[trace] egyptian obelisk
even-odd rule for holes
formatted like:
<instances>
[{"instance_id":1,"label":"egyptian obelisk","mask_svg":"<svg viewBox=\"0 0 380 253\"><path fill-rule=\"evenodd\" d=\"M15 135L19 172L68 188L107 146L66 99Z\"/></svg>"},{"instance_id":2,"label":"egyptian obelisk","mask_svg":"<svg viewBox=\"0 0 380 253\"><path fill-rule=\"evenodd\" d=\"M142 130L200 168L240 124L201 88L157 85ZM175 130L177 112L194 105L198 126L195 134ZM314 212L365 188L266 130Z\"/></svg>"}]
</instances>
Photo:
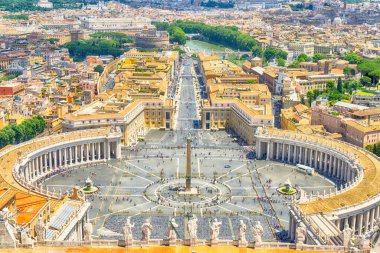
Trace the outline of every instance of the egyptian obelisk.
<instances>
[{"instance_id":1,"label":"egyptian obelisk","mask_svg":"<svg viewBox=\"0 0 380 253\"><path fill-rule=\"evenodd\" d=\"M190 133L189 132L187 139L187 159L186 176L186 187L185 191L191 191L191 146L192 138Z\"/></svg>"}]
</instances>

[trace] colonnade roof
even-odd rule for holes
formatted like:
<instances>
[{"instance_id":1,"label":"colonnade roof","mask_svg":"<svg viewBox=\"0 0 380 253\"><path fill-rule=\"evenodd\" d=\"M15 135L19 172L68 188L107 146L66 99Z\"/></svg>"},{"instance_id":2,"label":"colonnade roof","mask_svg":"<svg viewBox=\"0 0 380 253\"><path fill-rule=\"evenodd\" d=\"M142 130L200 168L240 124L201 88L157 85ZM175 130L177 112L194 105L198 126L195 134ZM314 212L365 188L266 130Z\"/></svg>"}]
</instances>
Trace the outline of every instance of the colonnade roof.
<instances>
[{"instance_id":1,"label":"colonnade roof","mask_svg":"<svg viewBox=\"0 0 380 253\"><path fill-rule=\"evenodd\" d=\"M22 157L44 147L61 143L65 141L102 136L109 134L111 127L107 128L101 128L90 130L73 132L57 135L52 135L47 138L36 139L18 148L11 150L13 146L8 146L0 151L3 152L10 151L4 155L0 155L0 187L4 190L2 195L0 197L0 209L1 209L8 204L10 199L14 198L16 207L20 210L16 219L17 223L27 223L31 221L48 200L52 206L59 204L59 200L54 199L50 199L37 193L31 191L18 183L14 178L12 172L15 165L20 156Z\"/></svg>"},{"instance_id":2,"label":"colonnade roof","mask_svg":"<svg viewBox=\"0 0 380 253\"><path fill-rule=\"evenodd\" d=\"M380 193L380 161L373 155L367 151L354 146L350 144L338 141L318 135L306 135L295 132L275 129L273 128L267 128L262 134L268 133L271 137L301 140L310 143L314 143L318 146L324 146L332 150L336 150L343 153L352 160L357 156L358 162L363 167L364 176L357 186L342 193L328 198L320 199L304 203L298 205L304 214L327 213L346 207L348 207L360 204L377 195Z\"/></svg>"}]
</instances>

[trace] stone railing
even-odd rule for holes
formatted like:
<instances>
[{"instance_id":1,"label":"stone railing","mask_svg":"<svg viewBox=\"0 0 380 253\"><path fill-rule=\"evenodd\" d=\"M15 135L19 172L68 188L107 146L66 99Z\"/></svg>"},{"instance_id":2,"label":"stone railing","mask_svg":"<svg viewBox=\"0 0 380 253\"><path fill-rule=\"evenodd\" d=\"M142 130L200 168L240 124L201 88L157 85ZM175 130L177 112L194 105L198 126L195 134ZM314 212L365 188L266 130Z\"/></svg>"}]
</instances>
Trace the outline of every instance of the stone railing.
<instances>
[{"instance_id":1,"label":"stone railing","mask_svg":"<svg viewBox=\"0 0 380 253\"><path fill-rule=\"evenodd\" d=\"M317 245L297 244L293 243L273 242L266 242L258 243L250 242L247 244L247 248L262 249L296 249L300 251L308 251L345 252L345 248L341 246L321 245ZM38 242L37 241L36 246L51 247L125 247L124 241L114 240L95 240L84 242L86 241L60 241L48 240L50 241ZM132 248L137 248L151 246L168 246L169 242L167 239L152 239L148 241L150 242L134 240ZM211 247L218 246L234 246L238 247L239 245L238 240L218 240L216 246L214 243ZM174 242L169 245L172 246L185 246L189 245L189 240L184 240L178 239ZM191 246L211 246L211 240L197 240L195 245Z\"/></svg>"}]
</instances>

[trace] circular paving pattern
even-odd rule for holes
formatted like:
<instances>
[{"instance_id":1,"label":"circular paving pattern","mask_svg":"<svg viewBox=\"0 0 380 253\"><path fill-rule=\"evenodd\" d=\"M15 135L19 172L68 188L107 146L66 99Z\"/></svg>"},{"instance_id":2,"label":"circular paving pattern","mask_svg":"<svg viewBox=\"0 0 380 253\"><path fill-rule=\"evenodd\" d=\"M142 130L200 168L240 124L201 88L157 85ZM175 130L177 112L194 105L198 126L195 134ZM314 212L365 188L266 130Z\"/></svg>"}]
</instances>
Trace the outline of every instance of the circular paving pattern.
<instances>
[{"instance_id":1,"label":"circular paving pattern","mask_svg":"<svg viewBox=\"0 0 380 253\"><path fill-rule=\"evenodd\" d=\"M151 201L158 204L170 207L177 208L191 207L198 208L202 208L214 206L228 202L231 198L231 189L225 184L214 179L202 178L192 178L192 184L193 192L187 193L184 188L185 182L185 178L171 178L157 181L148 185L144 192L144 196Z\"/></svg>"}]
</instances>

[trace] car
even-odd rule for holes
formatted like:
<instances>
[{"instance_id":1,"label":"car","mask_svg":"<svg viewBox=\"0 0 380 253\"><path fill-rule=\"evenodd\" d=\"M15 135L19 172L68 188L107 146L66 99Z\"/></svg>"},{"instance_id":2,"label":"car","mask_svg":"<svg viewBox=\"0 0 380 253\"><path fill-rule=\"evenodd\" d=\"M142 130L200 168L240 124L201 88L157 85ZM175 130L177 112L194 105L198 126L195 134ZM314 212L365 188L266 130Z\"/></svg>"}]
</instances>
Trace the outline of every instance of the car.
<instances>
[{"instance_id":1,"label":"car","mask_svg":"<svg viewBox=\"0 0 380 253\"><path fill-rule=\"evenodd\" d=\"M227 164L223 166L225 167L223 168L231 168L231 166Z\"/></svg>"}]
</instances>

